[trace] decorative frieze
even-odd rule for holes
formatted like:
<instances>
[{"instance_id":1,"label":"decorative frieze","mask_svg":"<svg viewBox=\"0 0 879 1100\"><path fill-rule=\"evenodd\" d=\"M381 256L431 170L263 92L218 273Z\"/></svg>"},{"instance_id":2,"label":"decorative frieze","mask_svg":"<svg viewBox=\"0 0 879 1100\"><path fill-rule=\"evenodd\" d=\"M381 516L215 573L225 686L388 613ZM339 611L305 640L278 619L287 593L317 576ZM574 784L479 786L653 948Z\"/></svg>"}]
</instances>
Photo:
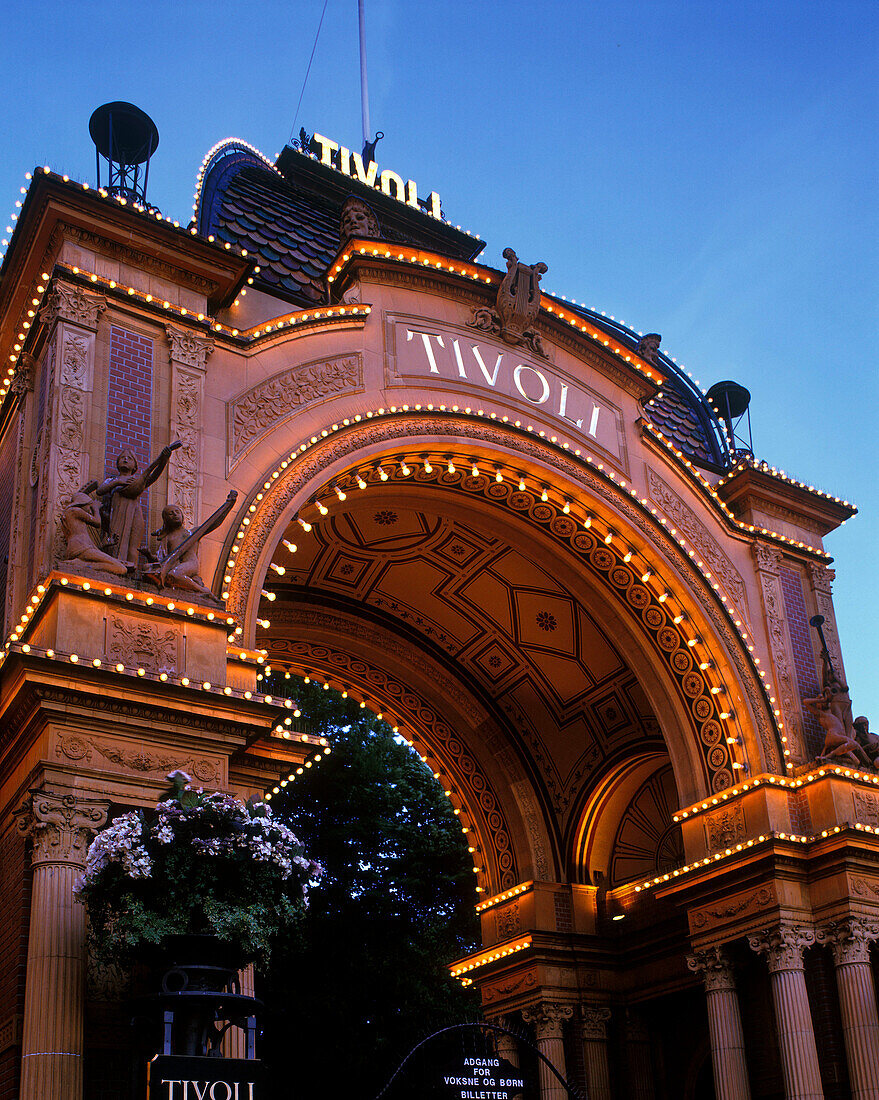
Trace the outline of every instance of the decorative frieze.
<instances>
[{"instance_id":1,"label":"decorative frieze","mask_svg":"<svg viewBox=\"0 0 879 1100\"><path fill-rule=\"evenodd\" d=\"M233 464L251 444L277 424L304 407L344 392L360 389L363 383L361 355L357 353L298 364L249 389L228 405L229 455Z\"/></svg>"},{"instance_id":2,"label":"decorative frieze","mask_svg":"<svg viewBox=\"0 0 879 1100\"><path fill-rule=\"evenodd\" d=\"M748 611L744 581L739 573L716 539L710 534L696 514L658 475L654 470L648 468L648 481L650 497L684 536L722 586L743 616L747 616Z\"/></svg>"}]
</instances>

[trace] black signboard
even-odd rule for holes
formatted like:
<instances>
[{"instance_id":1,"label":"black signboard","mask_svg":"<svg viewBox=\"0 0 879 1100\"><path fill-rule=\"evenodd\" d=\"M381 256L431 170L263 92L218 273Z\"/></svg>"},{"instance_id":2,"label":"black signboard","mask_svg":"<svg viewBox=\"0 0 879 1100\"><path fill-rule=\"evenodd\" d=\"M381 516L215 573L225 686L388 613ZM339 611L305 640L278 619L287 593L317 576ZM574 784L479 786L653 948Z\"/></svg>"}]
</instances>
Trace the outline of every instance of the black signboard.
<instances>
[{"instance_id":1,"label":"black signboard","mask_svg":"<svg viewBox=\"0 0 879 1100\"><path fill-rule=\"evenodd\" d=\"M524 1093L526 1081L521 1071L505 1058L493 1056L463 1055L442 1071L441 1082L449 1098L454 1097L458 1100L513 1100Z\"/></svg>"},{"instance_id":2,"label":"black signboard","mask_svg":"<svg viewBox=\"0 0 879 1100\"><path fill-rule=\"evenodd\" d=\"M147 1100L264 1100L262 1062L255 1060L160 1055L148 1063Z\"/></svg>"}]
</instances>

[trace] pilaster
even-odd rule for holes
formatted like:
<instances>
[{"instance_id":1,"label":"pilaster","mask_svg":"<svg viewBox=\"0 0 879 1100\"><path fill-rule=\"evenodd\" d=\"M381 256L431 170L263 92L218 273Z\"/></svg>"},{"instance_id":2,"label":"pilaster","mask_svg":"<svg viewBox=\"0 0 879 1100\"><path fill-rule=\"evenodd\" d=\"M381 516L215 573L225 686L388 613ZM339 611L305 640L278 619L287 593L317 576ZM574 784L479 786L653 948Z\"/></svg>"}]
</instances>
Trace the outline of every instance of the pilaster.
<instances>
[{"instance_id":1,"label":"pilaster","mask_svg":"<svg viewBox=\"0 0 879 1100\"><path fill-rule=\"evenodd\" d=\"M169 324L166 328L170 349L169 354L171 366L171 438L180 440L183 446L172 454L168 469L168 503L177 505L182 509L186 525L194 529L200 521L199 510L201 486L201 462L204 391L204 380L207 359L213 350L215 341Z\"/></svg>"},{"instance_id":2,"label":"pilaster","mask_svg":"<svg viewBox=\"0 0 879 1100\"><path fill-rule=\"evenodd\" d=\"M760 581L763 607L774 675L773 680L777 693L775 708L780 711L791 761L795 763L802 763L807 757L793 655L787 628L779 571L782 558L781 553L773 548L757 543L754 548L758 577Z\"/></svg>"},{"instance_id":3,"label":"pilaster","mask_svg":"<svg viewBox=\"0 0 879 1100\"><path fill-rule=\"evenodd\" d=\"M595 1004L582 1004L581 1009L581 1028L588 1095L591 1100L612 1100L607 1045L607 1024L612 1014L608 1007Z\"/></svg>"}]
</instances>

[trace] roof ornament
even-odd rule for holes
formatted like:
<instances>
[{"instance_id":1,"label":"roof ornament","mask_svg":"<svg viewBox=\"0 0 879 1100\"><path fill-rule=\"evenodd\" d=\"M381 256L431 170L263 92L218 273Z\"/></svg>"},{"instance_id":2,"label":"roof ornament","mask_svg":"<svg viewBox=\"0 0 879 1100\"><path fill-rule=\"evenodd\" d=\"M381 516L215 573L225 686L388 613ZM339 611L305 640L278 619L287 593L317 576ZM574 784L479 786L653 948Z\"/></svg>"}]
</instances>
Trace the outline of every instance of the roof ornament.
<instances>
[{"instance_id":1,"label":"roof ornament","mask_svg":"<svg viewBox=\"0 0 879 1100\"><path fill-rule=\"evenodd\" d=\"M520 262L514 249L507 247L502 254L507 262L507 272L502 280L498 290L495 310L483 307L475 307L469 325L501 336L506 342L516 346L526 344L533 353L546 358L548 354L537 331L532 327L538 315L540 306L540 294L539 285L541 277L548 269L546 264L542 262L530 266Z\"/></svg>"},{"instance_id":2,"label":"roof ornament","mask_svg":"<svg viewBox=\"0 0 879 1100\"><path fill-rule=\"evenodd\" d=\"M641 337L636 348L636 353L647 362L657 364L660 344L662 338L660 334L654 333L648 333Z\"/></svg>"},{"instance_id":3,"label":"roof ornament","mask_svg":"<svg viewBox=\"0 0 879 1100\"><path fill-rule=\"evenodd\" d=\"M308 134L304 127L300 127L299 137L292 142L292 147L301 153L309 156L313 156L312 147L313 135Z\"/></svg>"},{"instance_id":4,"label":"roof ornament","mask_svg":"<svg viewBox=\"0 0 879 1100\"><path fill-rule=\"evenodd\" d=\"M381 239L382 233L380 224L372 208L364 200L353 194L348 196L341 207L340 216L340 243L344 244L349 239L353 237L361 237L373 239Z\"/></svg>"},{"instance_id":5,"label":"roof ornament","mask_svg":"<svg viewBox=\"0 0 879 1100\"><path fill-rule=\"evenodd\" d=\"M371 141L365 139L362 152L362 163L367 166L371 163L375 161L375 150L378 143L385 135L383 131L376 131L375 138Z\"/></svg>"}]
</instances>

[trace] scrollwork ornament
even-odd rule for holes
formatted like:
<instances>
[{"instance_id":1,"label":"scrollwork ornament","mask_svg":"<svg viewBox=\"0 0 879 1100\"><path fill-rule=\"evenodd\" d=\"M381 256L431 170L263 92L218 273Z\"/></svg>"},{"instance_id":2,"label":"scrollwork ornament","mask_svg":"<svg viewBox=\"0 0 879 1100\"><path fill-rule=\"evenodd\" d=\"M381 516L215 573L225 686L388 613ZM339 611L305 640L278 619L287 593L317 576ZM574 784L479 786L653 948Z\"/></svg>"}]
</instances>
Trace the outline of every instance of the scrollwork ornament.
<instances>
[{"instance_id":1,"label":"scrollwork ornament","mask_svg":"<svg viewBox=\"0 0 879 1100\"><path fill-rule=\"evenodd\" d=\"M68 863L84 867L88 846L94 834L106 823L110 804L108 800L37 790L31 790L28 800L15 814L18 831L33 841L32 866L57 863Z\"/></svg>"},{"instance_id":2,"label":"scrollwork ornament","mask_svg":"<svg viewBox=\"0 0 879 1100\"><path fill-rule=\"evenodd\" d=\"M731 962L721 947L716 945L697 951L687 956L687 965L689 969L702 977L706 992L731 991L735 989L734 974Z\"/></svg>"},{"instance_id":3,"label":"scrollwork ornament","mask_svg":"<svg viewBox=\"0 0 879 1100\"><path fill-rule=\"evenodd\" d=\"M853 964L870 964L870 944L879 938L879 923L868 922L856 917L845 917L819 929L816 934L817 941L831 947L836 967Z\"/></svg>"},{"instance_id":4,"label":"scrollwork ornament","mask_svg":"<svg viewBox=\"0 0 879 1100\"><path fill-rule=\"evenodd\" d=\"M58 281L39 313L40 320L49 326L56 320L69 321L93 331L97 329L100 317L107 305L106 297L85 290L79 287L70 286Z\"/></svg>"},{"instance_id":5,"label":"scrollwork ornament","mask_svg":"<svg viewBox=\"0 0 879 1100\"><path fill-rule=\"evenodd\" d=\"M173 362L202 370L206 368L206 362L215 345L213 339L207 337L203 337L184 329L169 325L166 330L170 346L169 358Z\"/></svg>"},{"instance_id":6,"label":"scrollwork ornament","mask_svg":"<svg viewBox=\"0 0 879 1100\"><path fill-rule=\"evenodd\" d=\"M803 951L814 944L816 940L815 932L810 928L788 925L781 925L774 930L748 935L748 944L758 954L765 955L770 974L788 970L800 970L804 968Z\"/></svg>"}]
</instances>

